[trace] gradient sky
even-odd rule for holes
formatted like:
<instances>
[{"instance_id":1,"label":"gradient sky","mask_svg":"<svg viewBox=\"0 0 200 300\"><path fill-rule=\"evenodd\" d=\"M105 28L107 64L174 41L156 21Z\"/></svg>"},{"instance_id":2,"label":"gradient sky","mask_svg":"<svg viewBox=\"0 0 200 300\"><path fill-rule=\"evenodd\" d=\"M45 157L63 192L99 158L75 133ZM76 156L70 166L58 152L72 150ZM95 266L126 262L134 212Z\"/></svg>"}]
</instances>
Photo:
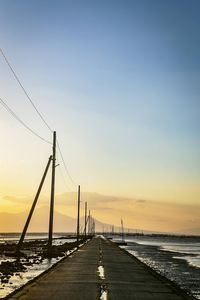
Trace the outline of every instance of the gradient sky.
<instances>
[{"instance_id":1,"label":"gradient sky","mask_svg":"<svg viewBox=\"0 0 200 300\"><path fill-rule=\"evenodd\" d=\"M200 128L200 59L200 23L199 18L200 4L198 0L186 0L78 1L44 1L0 0L0 28L1 46L36 105L52 128L57 131L60 144L70 172L75 181L81 184L83 191L155 201L199 206L200 186L199 132ZM0 172L0 185L2 204L0 210L12 209L17 211L18 207L5 200L5 196L27 197L34 194L47 160L51 152L51 146L41 141L28 132L0 106L1 149ZM0 57L0 95L8 104L28 125L47 139L51 139L50 133L29 103L5 63L4 59ZM57 193L75 190L61 165L57 177ZM65 183L60 172L67 178Z\"/></svg>"}]
</instances>

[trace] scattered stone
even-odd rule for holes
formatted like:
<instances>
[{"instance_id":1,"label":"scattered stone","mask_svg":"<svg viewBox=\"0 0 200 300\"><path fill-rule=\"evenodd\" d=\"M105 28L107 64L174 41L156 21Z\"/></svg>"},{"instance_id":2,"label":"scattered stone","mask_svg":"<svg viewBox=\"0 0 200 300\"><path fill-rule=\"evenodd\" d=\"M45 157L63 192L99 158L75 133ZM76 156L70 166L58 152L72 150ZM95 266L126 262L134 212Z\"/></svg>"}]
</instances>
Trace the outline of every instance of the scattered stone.
<instances>
[{"instance_id":1,"label":"scattered stone","mask_svg":"<svg viewBox=\"0 0 200 300\"><path fill-rule=\"evenodd\" d=\"M13 273L16 272L23 272L27 269L26 268L19 260L14 260L16 261L6 261L1 263L0 266L0 272L4 275L8 275L13 276Z\"/></svg>"},{"instance_id":2,"label":"scattered stone","mask_svg":"<svg viewBox=\"0 0 200 300\"><path fill-rule=\"evenodd\" d=\"M4 283L8 283L9 282L9 278L5 277L6 278L1 278L1 282Z\"/></svg>"}]
</instances>

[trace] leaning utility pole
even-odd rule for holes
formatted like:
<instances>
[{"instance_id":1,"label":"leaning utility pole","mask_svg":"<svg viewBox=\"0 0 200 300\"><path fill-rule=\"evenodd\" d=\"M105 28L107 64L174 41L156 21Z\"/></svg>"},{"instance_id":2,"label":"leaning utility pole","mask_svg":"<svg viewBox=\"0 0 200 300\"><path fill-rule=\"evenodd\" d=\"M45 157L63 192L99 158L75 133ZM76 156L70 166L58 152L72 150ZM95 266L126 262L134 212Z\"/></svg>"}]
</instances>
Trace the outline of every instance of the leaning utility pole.
<instances>
[{"instance_id":1,"label":"leaning utility pole","mask_svg":"<svg viewBox=\"0 0 200 300\"><path fill-rule=\"evenodd\" d=\"M85 224L84 233L86 239L87 232L86 229L87 231L87 202L85 202Z\"/></svg>"},{"instance_id":2,"label":"leaning utility pole","mask_svg":"<svg viewBox=\"0 0 200 300\"><path fill-rule=\"evenodd\" d=\"M80 184L78 187L78 205L77 220L77 244L79 242L80 230Z\"/></svg>"},{"instance_id":3,"label":"leaning utility pole","mask_svg":"<svg viewBox=\"0 0 200 300\"><path fill-rule=\"evenodd\" d=\"M23 230L19 241L17 245L16 252L17 253L19 253L23 242L29 225L31 219L38 199L44 182L49 168L50 164L52 160L52 156L50 156L46 167L42 178L36 194L31 208L27 219Z\"/></svg>"},{"instance_id":4,"label":"leaning utility pole","mask_svg":"<svg viewBox=\"0 0 200 300\"><path fill-rule=\"evenodd\" d=\"M50 250L52 245L53 226L53 220L54 206L55 188L55 176L56 152L56 133L54 130L53 135L53 150L52 167L52 171L51 188L51 196L50 207L49 224L49 229L48 246L48 250Z\"/></svg>"}]
</instances>

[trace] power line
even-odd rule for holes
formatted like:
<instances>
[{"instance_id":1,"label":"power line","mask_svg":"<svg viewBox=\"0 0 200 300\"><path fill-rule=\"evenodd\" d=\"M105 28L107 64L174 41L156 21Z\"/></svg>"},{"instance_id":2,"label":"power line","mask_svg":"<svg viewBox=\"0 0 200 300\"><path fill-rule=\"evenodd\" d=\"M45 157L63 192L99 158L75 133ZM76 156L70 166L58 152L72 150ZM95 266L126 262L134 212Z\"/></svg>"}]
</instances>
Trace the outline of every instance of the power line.
<instances>
[{"instance_id":1,"label":"power line","mask_svg":"<svg viewBox=\"0 0 200 300\"><path fill-rule=\"evenodd\" d=\"M0 47L0 51L5 61L15 78L18 83L22 89L27 98L39 116L43 122L53 134L53 131L46 121L43 116L37 108L33 101L29 95L25 88L22 84L18 76L13 68L11 64L8 60L2 49ZM37 136L47 142L47 141L41 137L25 124L4 102L4 107L21 123L29 130ZM61 158L63 162L64 167L67 174L74 186L77 186L75 182L70 174L66 164L58 142L57 143ZM48 143L52 144L53 143L49 142ZM7 106L6 108L5 105Z\"/></svg>"},{"instance_id":2,"label":"power line","mask_svg":"<svg viewBox=\"0 0 200 300\"><path fill-rule=\"evenodd\" d=\"M52 145L52 142L48 141L38 134L33 130L17 116L17 115L5 102L1 97L0 99L0 103L13 117L14 118L22 125L33 134L43 141L47 143ZM69 172L65 162L64 159L64 158L59 145L57 141L57 144L58 148L63 164L64 168L68 176L72 182L75 187L76 187L76 185ZM68 186L66 183L64 175L61 170L61 168L58 169L60 169L60 173L64 183L69 191L72 191ZM57 160L58 162L58 159Z\"/></svg>"},{"instance_id":3,"label":"power line","mask_svg":"<svg viewBox=\"0 0 200 300\"><path fill-rule=\"evenodd\" d=\"M52 133L53 131L46 121L43 116L37 108L33 101L24 87L21 82L18 76L8 60L4 53L2 49L0 47L0 51L6 63L13 74L16 80L22 89L27 98L31 104L34 108L37 113L43 122L48 128Z\"/></svg>"},{"instance_id":4,"label":"power line","mask_svg":"<svg viewBox=\"0 0 200 300\"><path fill-rule=\"evenodd\" d=\"M68 190L69 192L73 192L71 188L70 189L66 180L66 178L63 173L62 170L61 165L58 160L57 158L58 165L59 163L58 170L59 168L60 177L62 178L63 182L64 186L65 184L66 190Z\"/></svg>"},{"instance_id":5,"label":"power line","mask_svg":"<svg viewBox=\"0 0 200 300\"><path fill-rule=\"evenodd\" d=\"M60 155L64 166L66 172L72 183L76 188L77 186L77 185L70 174L69 170L68 169L62 153L60 146L57 140L57 144Z\"/></svg>"},{"instance_id":6,"label":"power line","mask_svg":"<svg viewBox=\"0 0 200 300\"><path fill-rule=\"evenodd\" d=\"M0 99L0 103L13 117L14 118L22 125L33 134L43 141L47 143L52 145L52 142L49 141L44 138L38 134L25 123L21 120L18 116L5 102L1 97ZM75 187L77 186L75 182L70 174L70 173L65 162L63 155L61 151L59 143L57 142L58 149L63 163L64 168L68 176ZM65 181L64 176L60 168L59 167L61 175L62 176L64 181ZM66 184L68 191L69 189L69 188Z\"/></svg>"},{"instance_id":7,"label":"power line","mask_svg":"<svg viewBox=\"0 0 200 300\"><path fill-rule=\"evenodd\" d=\"M0 98L0 102L3 107L22 125L33 134L45 142L49 144L53 144L51 142L45 139L38 134L33 130L25 123L20 119L17 115L5 102L2 98Z\"/></svg>"}]
</instances>

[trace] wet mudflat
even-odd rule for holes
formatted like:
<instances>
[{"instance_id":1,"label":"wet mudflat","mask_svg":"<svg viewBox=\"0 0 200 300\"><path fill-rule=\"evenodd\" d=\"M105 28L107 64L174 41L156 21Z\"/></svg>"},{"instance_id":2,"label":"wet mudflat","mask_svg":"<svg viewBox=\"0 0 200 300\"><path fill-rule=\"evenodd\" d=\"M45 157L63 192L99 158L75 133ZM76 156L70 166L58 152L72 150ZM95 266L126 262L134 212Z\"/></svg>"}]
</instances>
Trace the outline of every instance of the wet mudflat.
<instances>
[{"instance_id":1,"label":"wet mudflat","mask_svg":"<svg viewBox=\"0 0 200 300\"><path fill-rule=\"evenodd\" d=\"M57 299L62 300L66 299L77 300L85 299L89 300L98 299L105 300L109 299L122 300L130 299L137 300L170 300L195 299L183 292L177 287L152 271L146 266L111 242L100 237L98 237L91 240L72 255L59 263L51 270L26 286L14 295L7 299L33 300L34 299Z\"/></svg>"},{"instance_id":2,"label":"wet mudflat","mask_svg":"<svg viewBox=\"0 0 200 300\"><path fill-rule=\"evenodd\" d=\"M143 236L133 237L130 236L126 238L127 245L121 247L155 270L160 274L175 282L177 284L183 289L186 290L194 296L195 298L200 299L200 237L188 236Z\"/></svg>"},{"instance_id":3,"label":"wet mudflat","mask_svg":"<svg viewBox=\"0 0 200 300\"><path fill-rule=\"evenodd\" d=\"M54 240L51 253L47 253L47 241L43 240L25 241L22 247L21 252L16 255L16 243L11 242L7 243L1 243L0 246L0 298L3 299L7 295L14 291L35 277L42 273L64 257L65 257L77 249L77 243L74 241L65 242L67 239L56 240L58 239Z\"/></svg>"}]
</instances>

